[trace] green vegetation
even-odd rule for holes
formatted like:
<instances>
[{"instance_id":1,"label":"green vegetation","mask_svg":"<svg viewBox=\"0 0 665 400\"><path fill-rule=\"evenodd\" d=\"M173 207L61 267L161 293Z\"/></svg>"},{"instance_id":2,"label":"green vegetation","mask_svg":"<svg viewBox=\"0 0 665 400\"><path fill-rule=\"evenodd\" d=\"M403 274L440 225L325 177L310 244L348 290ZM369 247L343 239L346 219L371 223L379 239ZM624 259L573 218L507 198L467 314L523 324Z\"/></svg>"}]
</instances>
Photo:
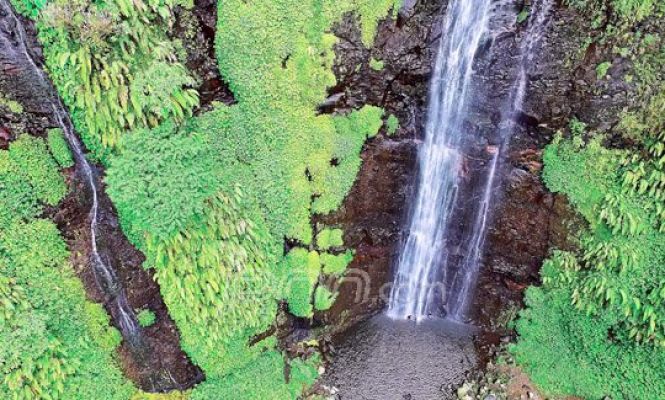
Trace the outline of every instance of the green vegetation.
<instances>
[{"instance_id":1,"label":"green vegetation","mask_svg":"<svg viewBox=\"0 0 665 400\"><path fill-rule=\"evenodd\" d=\"M340 247L344 245L343 238L343 231L340 229L323 229L317 236L316 241L318 249L323 250L327 250L333 247Z\"/></svg>"},{"instance_id":2,"label":"green vegetation","mask_svg":"<svg viewBox=\"0 0 665 400\"><path fill-rule=\"evenodd\" d=\"M517 361L546 393L559 396L572 395L587 398L640 399L665 397L665 311L665 150L665 118L662 112L665 102L665 84L663 80L665 49L657 28L662 26L665 8L662 2L615 0L611 11L601 18L611 21L598 39L611 44L617 55L632 58L640 103L636 104L635 111L625 113L620 124L610 133L594 132L578 120L572 121L567 139L559 134L545 152L543 177L550 190L566 194L570 202L588 223L588 228L578 233L576 251L555 251L541 271L543 287L528 289L526 299L528 308L521 312L517 327L520 339L512 349ZM600 2L576 1L570 3L583 9L594 19L607 10ZM603 78L612 64L604 62L597 67L598 78ZM621 149L609 146L611 133L614 142L623 140ZM640 30L632 27L640 20Z\"/></svg>"},{"instance_id":3,"label":"green vegetation","mask_svg":"<svg viewBox=\"0 0 665 400\"><path fill-rule=\"evenodd\" d=\"M596 67L596 71L597 77L599 80L605 78L608 72L612 65L612 63L610 62L603 62Z\"/></svg>"},{"instance_id":4,"label":"green vegetation","mask_svg":"<svg viewBox=\"0 0 665 400\"><path fill-rule=\"evenodd\" d=\"M60 399L85 400L97 397L98 393L106 393L108 399L126 400L134 390L122 375L112 355L120 341L120 334L109 325L109 317L100 305L86 301L84 289L67 261L69 253L56 227L51 221L36 218L44 204L56 205L66 193L65 181L58 173L58 167L42 139L22 135L10 145L9 150L0 152L0 369L2 376L0 399Z\"/></svg>"},{"instance_id":5,"label":"green vegetation","mask_svg":"<svg viewBox=\"0 0 665 400\"><path fill-rule=\"evenodd\" d=\"M23 108L21 104L13 100L9 99L5 97L0 93L0 107L2 107L6 108L11 112L17 114L19 114L23 112Z\"/></svg>"},{"instance_id":6,"label":"green vegetation","mask_svg":"<svg viewBox=\"0 0 665 400\"><path fill-rule=\"evenodd\" d=\"M18 8L36 19L50 75L66 104L72 112L73 122L88 148L104 161L118 145L123 134L135 128L154 127L166 119L182 121L198 103L198 94L190 87L195 83L185 69L176 59L181 45L169 39L162 27L172 24L171 8L177 5L189 6L188 0L108 0L100 2L85 0L53 0L49 1L17 0Z\"/></svg>"},{"instance_id":7,"label":"green vegetation","mask_svg":"<svg viewBox=\"0 0 665 400\"><path fill-rule=\"evenodd\" d=\"M400 126L399 120L394 114L390 114L387 120L386 121L386 125L387 133L390 137L396 133Z\"/></svg>"},{"instance_id":8,"label":"green vegetation","mask_svg":"<svg viewBox=\"0 0 665 400\"><path fill-rule=\"evenodd\" d=\"M518 14L516 20L518 24L521 24L525 22L529 19L530 13L530 8L528 7L524 7Z\"/></svg>"},{"instance_id":9,"label":"green vegetation","mask_svg":"<svg viewBox=\"0 0 665 400\"><path fill-rule=\"evenodd\" d=\"M156 322L156 317L155 313L151 310L147 309L142 309L137 315L138 322L141 327L148 327L152 325Z\"/></svg>"},{"instance_id":10,"label":"green vegetation","mask_svg":"<svg viewBox=\"0 0 665 400\"><path fill-rule=\"evenodd\" d=\"M371 69L372 69L376 71L381 71L384 69L385 65L383 61L382 60L378 60L374 58L371 58L369 64Z\"/></svg>"},{"instance_id":11,"label":"green vegetation","mask_svg":"<svg viewBox=\"0 0 665 400\"><path fill-rule=\"evenodd\" d=\"M278 301L286 299L290 313L308 319L316 309L328 309L336 296L318 284L324 273L341 277L352 256L351 250L337 256L312 250L314 235L311 219L314 213L327 213L338 208L354 181L361 164L359 154L366 139L377 134L382 125L383 109L367 106L346 115L316 115L316 107L326 97L326 88L336 84L331 71L335 38L327 31L347 12L357 10L366 44L371 42L378 19L387 15L395 1L375 0L331 2L283 0L248 4L240 0L221 0L216 51L220 69L238 101L230 107L214 103L211 111L178 124L168 120L151 129L142 127L120 138L108 160L107 190L118 209L122 225L130 240L147 255L146 267L154 268L166 303L181 332L182 347L205 372L207 380L193 391L192 398L284 399L296 397L316 376L317 359L287 361L279 352L273 336L249 346L250 339L270 329L277 315ZM341 230L323 230L316 239L319 251L343 246ZM297 244L286 256L283 252L285 238ZM290 363L291 379L286 383L283 370ZM157 105L164 100L157 97L140 101ZM190 84L185 78L177 84Z\"/></svg>"},{"instance_id":12,"label":"green vegetation","mask_svg":"<svg viewBox=\"0 0 665 400\"><path fill-rule=\"evenodd\" d=\"M46 144L43 140L26 135L20 135L18 139L12 143L8 151L0 151L0 228L7 227L13 222L26 221L38 215L42 209L41 204L56 205L66 193L67 189L64 180L57 172L57 164L48 151Z\"/></svg>"},{"instance_id":13,"label":"green vegetation","mask_svg":"<svg viewBox=\"0 0 665 400\"><path fill-rule=\"evenodd\" d=\"M74 160L70 149L64 137L63 130L59 129L49 129L47 139L49 150L60 167L67 168L74 166Z\"/></svg>"}]
</instances>

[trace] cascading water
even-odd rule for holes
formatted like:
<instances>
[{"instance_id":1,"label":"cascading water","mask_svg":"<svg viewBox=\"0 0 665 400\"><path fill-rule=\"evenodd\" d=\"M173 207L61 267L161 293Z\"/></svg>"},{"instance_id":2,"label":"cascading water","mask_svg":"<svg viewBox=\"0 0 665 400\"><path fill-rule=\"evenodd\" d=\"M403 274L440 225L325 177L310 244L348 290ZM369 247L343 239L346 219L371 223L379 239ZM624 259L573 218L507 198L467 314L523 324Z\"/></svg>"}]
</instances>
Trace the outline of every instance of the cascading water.
<instances>
[{"instance_id":1,"label":"cascading water","mask_svg":"<svg viewBox=\"0 0 665 400\"><path fill-rule=\"evenodd\" d=\"M527 33L521 47L521 57L517 78L511 89L507 105L502 114L502 121L507 122L501 126L499 134L499 145L492 156L480 205L473 226L470 249L465 256L461 265L457 268L457 272L449 287L446 308L451 317L458 320L462 319L467 311L471 292L474 288L479 270L479 265L486 237L489 212L497 177L497 169L510 143L510 139L515 130L514 114L522 108L527 89L529 68L534 60L536 52L546 30L548 17L553 5L553 0L541 0L533 5Z\"/></svg>"},{"instance_id":2,"label":"cascading water","mask_svg":"<svg viewBox=\"0 0 665 400\"><path fill-rule=\"evenodd\" d=\"M129 305L125 292L110 264L103 259L98 249L99 225L99 192L95 171L86 158L81 144L75 134L73 126L65 109L50 82L46 77L42 69L38 67L27 49L27 42L25 29L7 0L0 0L0 28L3 32L0 36L1 44L6 57L25 60L30 68L30 72L36 81L32 82L36 86L40 87L47 98L41 99L50 105L57 124L63 131L65 137L74 156L78 172L83 179L91 196L92 204L89 212L91 245L91 264L95 280L111 305L111 309L122 335L134 349L142 349L144 345L141 333L135 313Z\"/></svg>"},{"instance_id":3,"label":"cascading water","mask_svg":"<svg viewBox=\"0 0 665 400\"><path fill-rule=\"evenodd\" d=\"M418 192L408 236L401 254L391 294L388 315L397 318L411 317L417 320L427 315L432 297L440 288L435 283L438 268L446 261L445 234L458 192L458 176L461 166L462 157L459 152L464 134L461 124L466 107L468 91L473 74L473 60L489 25L491 0L468 1L456 0L449 3L430 89L430 96L424 144L419 153L419 173Z\"/></svg>"},{"instance_id":4,"label":"cascading water","mask_svg":"<svg viewBox=\"0 0 665 400\"><path fill-rule=\"evenodd\" d=\"M485 176L482 195L464 201L476 203L467 205L476 211L469 232L465 234L467 251L460 264L452 265L447 244L452 216L459 200L459 177L464 171L464 138L466 133L462 125L468 106L470 87L474 79L473 68L474 58L489 33L495 9L505 6L504 2L488 0L471 1L453 0L448 4L441 41L430 87L430 96L424 143L419 154L419 171L418 191L407 238L400 256L389 302L388 315L394 318L410 318L417 321L427 316L435 306L444 305L448 316L457 320L463 319L468 306L469 297L474 287L486 234L490 206L495 185L497 168L508 144L513 130L512 124L501 129L498 148L494 150ZM511 91L508 110L502 115L511 115L522 106L528 79L528 68L545 27L547 16L552 6L552 0L543 0L533 10L527 39L522 46L522 56L518 77Z\"/></svg>"}]
</instances>

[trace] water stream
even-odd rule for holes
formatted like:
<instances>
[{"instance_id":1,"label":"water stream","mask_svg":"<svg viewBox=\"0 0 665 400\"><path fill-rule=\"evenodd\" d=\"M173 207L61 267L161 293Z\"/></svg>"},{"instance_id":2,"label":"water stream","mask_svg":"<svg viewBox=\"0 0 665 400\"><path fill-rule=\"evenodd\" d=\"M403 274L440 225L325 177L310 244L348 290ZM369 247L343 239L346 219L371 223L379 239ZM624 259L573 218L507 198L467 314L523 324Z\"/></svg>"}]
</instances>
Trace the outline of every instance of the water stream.
<instances>
[{"instance_id":1,"label":"water stream","mask_svg":"<svg viewBox=\"0 0 665 400\"><path fill-rule=\"evenodd\" d=\"M533 62L540 44L548 25L548 17L553 6L553 0L542 0L534 2L529 21L529 26L524 40L521 45L521 57L517 79L512 86L507 104L502 113L502 121L506 122L500 127L499 138L499 144L492 156L485 181L485 185L476 216L473 224L470 249L466 254L461 265L457 266L456 273L450 281L446 303L446 308L451 318L458 320L464 319L469 306L469 302L479 271L479 267L487 234L488 220L494 192L497 183L497 170L508 149L512 135L515 131L515 114L522 109L527 89L529 69Z\"/></svg>"},{"instance_id":2,"label":"water stream","mask_svg":"<svg viewBox=\"0 0 665 400\"><path fill-rule=\"evenodd\" d=\"M474 78L474 60L489 36L506 27L505 7L513 2L497 0L459 1L449 2L444 22L443 32L431 83L424 143L419 154L418 190L407 238L400 254L389 302L388 315L394 318L421 320L435 313L435 309L443 308L447 318L465 321L471 295L474 289L486 236L493 196L497 182L497 170L508 146L514 126L506 123L500 130L497 145L491 148L491 158L481 180L483 187L480 196L460 197L460 176L465 174L468 134L463 125L468 109ZM528 69L534 58L546 27L547 17L552 7L553 0L543 0L535 4L530 17L527 35L521 47L521 59L518 73L502 116L508 120L522 106L528 82ZM451 261L450 245L451 229L462 229L466 251L460 262ZM451 224L455 210L463 206L475 211L471 222L460 226ZM514 14L509 14L514 22Z\"/></svg>"},{"instance_id":3,"label":"water stream","mask_svg":"<svg viewBox=\"0 0 665 400\"><path fill-rule=\"evenodd\" d=\"M90 250L90 261L95 280L110 306L111 311L123 337L134 349L138 350L144 348L144 342L135 313L129 305L124 289L120 283L112 266L100 253L98 247L98 241L100 236L99 223L99 191L96 171L87 160L81 143L76 135L71 121L53 86L46 76L42 69L38 67L28 50L28 42L24 26L15 13L8 0L0 0L0 42L5 57L15 60L26 60L32 80L31 84L40 89L39 94L44 97L40 100L49 105L57 124L62 130L75 159L77 172L85 184L91 198L91 207L89 212Z\"/></svg>"}]
</instances>

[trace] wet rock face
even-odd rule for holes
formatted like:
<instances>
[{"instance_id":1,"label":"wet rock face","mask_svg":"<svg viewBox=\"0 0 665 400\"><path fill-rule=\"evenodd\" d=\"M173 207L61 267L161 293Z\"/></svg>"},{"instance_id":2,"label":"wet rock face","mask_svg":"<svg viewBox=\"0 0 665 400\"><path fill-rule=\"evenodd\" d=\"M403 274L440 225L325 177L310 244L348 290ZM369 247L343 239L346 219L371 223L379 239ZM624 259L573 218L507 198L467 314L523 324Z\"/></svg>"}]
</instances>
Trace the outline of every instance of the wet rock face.
<instances>
[{"instance_id":1,"label":"wet rock face","mask_svg":"<svg viewBox=\"0 0 665 400\"><path fill-rule=\"evenodd\" d=\"M399 117L401 126L396 136L391 138L381 135L367 144L363 152L363 166L355 185L340 211L322 218L321 222L340 225L345 229L345 244L356 249L356 257L351 265L352 275L371 282L359 284L358 278L342 284L338 300L331 310L316 317L339 330L383 308L387 297L386 286L392 282L393 271L408 220L408 204L415 192L417 142L422 138L426 114L428 86L440 32L440 23L447 4L445 0L407 1L396 20L382 22L372 50L362 46L356 20L350 15L333 30L340 40L336 48L337 58L334 70L338 80L321 112L342 112L368 104L378 105ZM620 79L626 63L615 62L607 80L598 81L595 70L597 63L609 57L609 50L583 43L590 29L574 10L557 5L536 61L530 66L527 94L522 109L510 116L515 126L510 146L500 167L478 283L471 312L474 320L485 326L494 326L504 311L521 304L523 290L529 285L538 283L540 266L552 247L569 248L570 224L580 224L563 197L548 192L541 180L543 150L558 130L565 129L571 118L576 117L600 129L616 124L623 108L629 101L630 86ZM477 57L476 74L469 114L464 124L473 143L471 153L467 155L468 187L474 186L474 177L486 168L499 130L507 122L502 110L518 71L520 47L526 33L526 25L514 23L511 15L506 28L492 36ZM460 209L456 224L465 224L470 210ZM375 69L369 64L372 59L384 61L383 69ZM462 239L459 251L465 251ZM515 4L515 15L521 9Z\"/></svg>"},{"instance_id":2,"label":"wet rock face","mask_svg":"<svg viewBox=\"0 0 665 400\"><path fill-rule=\"evenodd\" d=\"M374 46L368 50L362 43L357 21L353 15L348 15L334 28L334 32L340 39L335 49L337 56L334 68L338 84L329 90L330 97L321 108L321 112L345 112L368 104L380 106L399 117L400 128L394 137L389 137L384 133L369 141L362 152L363 166L351 191L340 210L330 215L317 218L316 222L342 227L345 232L345 245L355 249L356 255L341 286L338 300L328 312L316 315L316 320L331 326L333 330L342 330L382 309L388 297L394 261L398 254L402 229L408 217L408 203L412 196L417 163L417 146L422 134L429 78L435 55L437 34L445 0L426 1L404 6L396 20L387 20L380 24ZM369 64L372 59L383 62L383 69L375 69Z\"/></svg>"}]
</instances>

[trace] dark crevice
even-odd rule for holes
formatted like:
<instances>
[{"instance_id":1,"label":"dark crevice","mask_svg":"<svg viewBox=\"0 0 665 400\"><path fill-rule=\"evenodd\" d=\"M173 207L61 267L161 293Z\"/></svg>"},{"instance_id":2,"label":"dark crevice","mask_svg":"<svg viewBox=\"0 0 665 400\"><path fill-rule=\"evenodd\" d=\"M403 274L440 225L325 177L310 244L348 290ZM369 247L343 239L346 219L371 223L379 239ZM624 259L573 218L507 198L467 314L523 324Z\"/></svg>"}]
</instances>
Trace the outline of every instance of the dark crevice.
<instances>
[{"instance_id":1,"label":"dark crevice","mask_svg":"<svg viewBox=\"0 0 665 400\"><path fill-rule=\"evenodd\" d=\"M193 9L177 8L175 13L176 19L173 30L173 35L181 40L188 56L184 63L200 83L198 90L200 97L200 107L196 114L210 110L212 102L220 102L230 106L237 102L227 83L220 74L215 53L215 42L217 15L217 2L213 0L195 0Z\"/></svg>"}]
</instances>

